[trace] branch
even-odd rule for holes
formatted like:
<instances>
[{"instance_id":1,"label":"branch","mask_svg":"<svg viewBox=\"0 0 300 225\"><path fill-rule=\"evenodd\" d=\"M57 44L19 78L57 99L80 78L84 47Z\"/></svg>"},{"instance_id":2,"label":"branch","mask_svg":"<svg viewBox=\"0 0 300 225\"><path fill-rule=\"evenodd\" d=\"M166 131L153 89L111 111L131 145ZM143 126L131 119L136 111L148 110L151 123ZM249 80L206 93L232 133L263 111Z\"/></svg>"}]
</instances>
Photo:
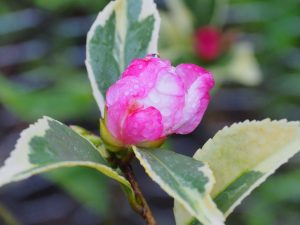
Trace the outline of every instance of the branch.
<instances>
[{"instance_id":1,"label":"branch","mask_svg":"<svg viewBox=\"0 0 300 225\"><path fill-rule=\"evenodd\" d=\"M150 208L146 200L143 195L139 186L137 182L131 166L129 163L125 163L127 164L120 165L120 168L124 174L126 178L130 183L135 194L136 198L136 201L141 205L138 205L138 206L131 203L132 208L139 214L142 216L148 225L157 225L157 224Z\"/></svg>"}]
</instances>

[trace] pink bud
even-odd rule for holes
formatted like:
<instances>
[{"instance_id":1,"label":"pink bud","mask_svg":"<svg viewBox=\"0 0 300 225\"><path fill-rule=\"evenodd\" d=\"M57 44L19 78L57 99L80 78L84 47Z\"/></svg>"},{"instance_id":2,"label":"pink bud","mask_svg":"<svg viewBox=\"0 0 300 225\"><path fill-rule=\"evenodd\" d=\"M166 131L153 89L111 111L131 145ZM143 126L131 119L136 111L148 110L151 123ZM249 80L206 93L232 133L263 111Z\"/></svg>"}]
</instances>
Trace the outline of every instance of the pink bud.
<instances>
[{"instance_id":1,"label":"pink bud","mask_svg":"<svg viewBox=\"0 0 300 225\"><path fill-rule=\"evenodd\" d=\"M199 66L191 64L182 64L173 68L168 60L163 60L153 55L149 55L142 59L137 59L133 60L124 72L119 80L109 88L106 97L106 126L114 138L124 145L139 144L151 141L157 141L172 133L185 134L192 132L200 122L209 102L209 91L214 86L214 82L212 74Z\"/></svg>"},{"instance_id":2,"label":"pink bud","mask_svg":"<svg viewBox=\"0 0 300 225\"><path fill-rule=\"evenodd\" d=\"M197 30L195 36L196 54L197 52L198 56L204 60L209 61L214 60L220 55L221 51L221 41L222 37L221 33L218 28L210 26L206 26L208 27L202 27Z\"/></svg>"}]
</instances>

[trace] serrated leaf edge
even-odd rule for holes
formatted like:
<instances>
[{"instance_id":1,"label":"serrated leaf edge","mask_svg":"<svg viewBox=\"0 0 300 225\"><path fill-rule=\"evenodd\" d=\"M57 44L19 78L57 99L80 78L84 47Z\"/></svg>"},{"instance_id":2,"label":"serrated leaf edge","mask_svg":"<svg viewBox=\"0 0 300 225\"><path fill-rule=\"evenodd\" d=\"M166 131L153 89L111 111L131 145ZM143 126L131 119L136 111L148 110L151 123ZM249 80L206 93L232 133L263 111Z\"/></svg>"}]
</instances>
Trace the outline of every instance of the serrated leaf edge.
<instances>
[{"instance_id":1,"label":"serrated leaf edge","mask_svg":"<svg viewBox=\"0 0 300 225\"><path fill-rule=\"evenodd\" d=\"M253 184L235 203L223 214L227 217L246 197L250 195L252 191L267 179L271 175L283 164L285 163L298 152L300 151L300 138L298 142L291 145L295 145L295 150L297 145L299 150L296 150L287 155L284 150L280 151L285 155L278 154L257 165L256 170L252 170L264 173L264 175ZM219 137L217 136L224 135L230 128L230 133L242 126L249 125L254 125L260 123L266 123L270 122L281 123L285 125L295 126L299 128L299 135L300 133L300 121L287 121L286 119L278 120L271 120L269 117L261 121L253 120L252 121L248 120L241 122L235 123L230 126L226 126L215 134L215 136L207 141L201 149L210 148L206 146L214 145L214 141L213 139ZM279 163L272 170L268 171L267 166L269 161L273 161L275 157ZM199 148L194 155L195 160L201 158L196 156L201 152ZM224 191L227 188L225 187ZM285 149L289 147L285 147ZM214 198L215 196L211 196ZM218 192L221 193L222 191Z\"/></svg>"},{"instance_id":2,"label":"serrated leaf edge","mask_svg":"<svg viewBox=\"0 0 300 225\"><path fill-rule=\"evenodd\" d=\"M49 127L48 121L53 121L63 124L49 117L45 116L43 118L39 119L36 123L32 124L26 129L22 131L13 151L11 152L9 157L5 160L4 164L0 169L0 186L2 186L13 181L19 181L27 178L33 175L44 172L61 167L66 167L81 166L90 167L96 169L100 172L114 179L126 187L130 190L130 185L128 181L111 168L105 165L98 164L93 162L85 161L74 161L60 162L50 165L43 166L42 168L30 163L28 156L30 151L28 147L29 146L29 142L33 136L38 136L42 137L45 133ZM83 138L93 145L90 141L81 136ZM96 146L94 151L97 151Z\"/></svg>"},{"instance_id":3,"label":"serrated leaf edge","mask_svg":"<svg viewBox=\"0 0 300 225\"><path fill-rule=\"evenodd\" d=\"M206 175L210 177L209 181L205 186L206 188L210 188L207 193L203 196L203 200L205 201L205 204L199 206L203 209L203 211L208 213L204 215L203 216L207 217L205 221L202 220L205 219L199 216L195 211L195 210L191 208L189 204L188 205L184 199L183 199L167 185L165 185L165 182L158 176L154 173L152 172L151 167L147 160L142 157L138 150L135 146L133 146L133 150L135 155L139 160L139 161L143 167L144 167L145 171L149 176L154 181L167 193L175 199L182 205L194 216L198 219L205 225L223 225L224 223L225 218L224 218L222 213L218 210L215 204L211 198L209 194L212 188L214 183L214 179L212 171L209 169L208 165L204 163L203 167L199 168L199 171L203 172ZM214 215L211 215L211 213L210 209L216 209L215 212L218 212Z\"/></svg>"},{"instance_id":4,"label":"serrated leaf edge","mask_svg":"<svg viewBox=\"0 0 300 225\"><path fill-rule=\"evenodd\" d=\"M89 62L91 60L88 47L86 49L86 57L85 64L87 69L88 75L92 88L93 94L97 104L98 104L101 114L102 118L104 118L105 101L103 96L99 89L98 88L95 76L94 75L93 70ZM87 40L86 42L88 46L88 44L92 38L93 35L98 25L104 25L107 20L112 13L114 8L117 3L117 1L111 1L98 15L87 34Z\"/></svg>"}]
</instances>

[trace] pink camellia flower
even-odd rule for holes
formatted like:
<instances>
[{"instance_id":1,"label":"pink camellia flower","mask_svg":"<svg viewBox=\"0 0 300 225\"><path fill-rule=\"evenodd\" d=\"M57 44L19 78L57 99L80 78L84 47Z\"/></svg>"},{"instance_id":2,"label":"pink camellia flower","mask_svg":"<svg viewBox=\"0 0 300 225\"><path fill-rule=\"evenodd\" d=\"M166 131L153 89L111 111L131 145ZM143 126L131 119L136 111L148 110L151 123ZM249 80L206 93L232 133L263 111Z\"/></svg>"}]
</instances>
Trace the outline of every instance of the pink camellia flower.
<instances>
[{"instance_id":1,"label":"pink camellia flower","mask_svg":"<svg viewBox=\"0 0 300 225\"><path fill-rule=\"evenodd\" d=\"M220 55L221 51L221 45L222 37L221 33L218 28L211 26L205 26L207 27L202 27L197 30L195 34L195 44L196 52L200 58L206 61L210 61L214 60Z\"/></svg>"},{"instance_id":2,"label":"pink camellia flower","mask_svg":"<svg viewBox=\"0 0 300 225\"><path fill-rule=\"evenodd\" d=\"M137 59L133 60L121 76L121 78L108 89L106 96L106 105L105 126L114 139L124 146L133 144L137 145L153 141L157 141L163 139L168 135L173 133L180 134L186 134L192 132L200 122L210 100L209 91L214 85L214 80L212 74L199 66L191 64L181 64L174 68L168 60L162 60L157 55L153 54L147 56L143 59Z\"/></svg>"}]
</instances>

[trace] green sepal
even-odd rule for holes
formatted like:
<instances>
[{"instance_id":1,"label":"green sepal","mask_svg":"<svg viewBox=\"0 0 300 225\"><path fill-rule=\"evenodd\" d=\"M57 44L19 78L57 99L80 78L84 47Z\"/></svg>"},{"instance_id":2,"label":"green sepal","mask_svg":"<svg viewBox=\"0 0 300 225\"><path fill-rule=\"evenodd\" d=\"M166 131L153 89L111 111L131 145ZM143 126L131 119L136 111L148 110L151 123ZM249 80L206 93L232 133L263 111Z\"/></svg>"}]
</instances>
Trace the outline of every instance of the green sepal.
<instances>
[{"instance_id":1,"label":"green sepal","mask_svg":"<svg viewBox=\"0 0 300 225\"><path fill-rule=\"evenodd\" d=\"M163 145L166 139L166 137L164 137L157 140L151 141L149 141L143 142L136 145L138 147L147 149L151 149L158 148Z\"/></svg>"},{"instance_id":2,"label":"green sepal","mask_svg":"<svg viewBox=\"0 0 300 225\"><path fill-rule=\"evenodd\" d=\"M103 141L108 150L114 152L118 152L124 150L128 149L123 145L111 134L107 128L105 121L106 120L100 119L100 134Z\"/></svg>"},{"instance_id":3,"label":"green sepal","mask_svg":"<svg viewBox=\"0 0 300 225\"><path fill-rule=\"evenodd\" d=\"M100 119L100 135L105 145L109 151L114 152L118 152L123 150L127 150L131 148L131 145L125 145L123 144L111 134L107 127L107 120L106 111L105 109L104 118L105 119ZM142 142L136 145L137 147L149 149L157 148L159 147L165 142L166 138L167 137L164 137L157 140L152 141L148 141Z\"/></svg>"},{"instance_id":4,"label":"green sepal","mask_svg":"<svg viewBox=\"0 0 300 225\"><path fill-rule=\"evenodd\" d=\"M86 129L76 125L73 125L69 126L71 129L80 135L88 140L97 147L101 145L102 143L103 145L103 143L100 137L87 130Z\"/></svg>"}]
</instances>

